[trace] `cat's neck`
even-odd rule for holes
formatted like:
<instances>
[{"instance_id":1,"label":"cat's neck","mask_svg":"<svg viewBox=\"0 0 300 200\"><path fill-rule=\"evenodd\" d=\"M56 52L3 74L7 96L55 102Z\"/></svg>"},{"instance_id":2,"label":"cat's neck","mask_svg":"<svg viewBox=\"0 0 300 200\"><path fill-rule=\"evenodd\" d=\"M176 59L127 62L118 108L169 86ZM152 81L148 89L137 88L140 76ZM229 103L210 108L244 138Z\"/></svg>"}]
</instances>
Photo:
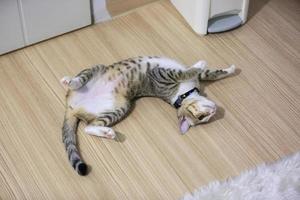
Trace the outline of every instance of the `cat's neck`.
<instances>
[{"instance_id":1,"label":"cat's neck","mask_svg":"<svg viewBox=\"0 0 300 200\"><path fill-rule=\"evenodd\" d=\"M173 105L174 105L174 104L181 95L184 94L189 91L196 87L196 85L195 81L189 81L191 82L186 82L180 83L179 87L176 93L171 99L170 103ZM196 97L193 95L199 95L198 92L195 91L189 95L186 99L188 98L192 98L193 96Z\"/></svg>"},{"instance_id":2,"label":"cat's neck","mask_svg":"<svg viewBox=\"0 0 300 200\"><path fill-rule=\"evenodd\" d=\"M198 99L196 98L200 97L200 95L198 91L195 91L189 95L185 98L185 100L194 99Z\"/></svg>"}]
</instances>

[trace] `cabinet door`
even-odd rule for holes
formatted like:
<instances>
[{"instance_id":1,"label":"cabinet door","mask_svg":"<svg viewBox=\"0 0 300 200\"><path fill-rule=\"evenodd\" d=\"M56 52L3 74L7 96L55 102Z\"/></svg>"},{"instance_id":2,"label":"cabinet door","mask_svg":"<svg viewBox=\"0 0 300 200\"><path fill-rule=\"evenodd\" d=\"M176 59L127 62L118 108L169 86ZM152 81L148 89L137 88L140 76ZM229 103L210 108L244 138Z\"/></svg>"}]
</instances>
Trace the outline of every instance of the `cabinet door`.
<instances>
[{"instance_id":1,"label":"cabinet door","mask_svg":"<svg viewBox=\"0 0 300 200\"><path fill-rule=\"evenodd\" d=\"M0 54L19 48L24 46L24 42L22 32L22 27L20 19L17 0L1 0L0 3Z\"/></svg>"},{"instance_id":2,"label":"cabinet door","mask_svg":"<svg viewBox=\"0 0 300 200\"><path fill-rule=\"evenodd\" d=\"M25 24L25 28L24 32L26 44L31 44L69 31L86 26L91 24L90 0L21 0L22 4L22 8L23 16Z\"/></svg>"}]
</instances>

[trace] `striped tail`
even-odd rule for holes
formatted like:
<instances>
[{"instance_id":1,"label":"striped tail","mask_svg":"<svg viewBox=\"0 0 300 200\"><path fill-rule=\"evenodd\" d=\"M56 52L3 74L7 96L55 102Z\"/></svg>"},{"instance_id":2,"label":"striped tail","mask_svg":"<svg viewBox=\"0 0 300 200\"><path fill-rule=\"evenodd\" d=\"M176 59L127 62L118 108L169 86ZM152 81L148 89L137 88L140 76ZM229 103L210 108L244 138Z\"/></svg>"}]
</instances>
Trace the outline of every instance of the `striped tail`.
<instances>
[{"instance_id":1,"label":"striped tail","mask_svg":"<svg viewBox=\"0 0 300 200\"><path fill-rule=\"evenodd\" d=\"M65 116L64 123L63 121L62 136L63 142L65 146L66 151L68 155L69 160L74 169L76 170L79 175L87 175L87 166L82 160L76 145L76 133L78 124L78 120L79 119L74 116L69 114L68 110L67 109Z\"/></svg>"}]
</instances>

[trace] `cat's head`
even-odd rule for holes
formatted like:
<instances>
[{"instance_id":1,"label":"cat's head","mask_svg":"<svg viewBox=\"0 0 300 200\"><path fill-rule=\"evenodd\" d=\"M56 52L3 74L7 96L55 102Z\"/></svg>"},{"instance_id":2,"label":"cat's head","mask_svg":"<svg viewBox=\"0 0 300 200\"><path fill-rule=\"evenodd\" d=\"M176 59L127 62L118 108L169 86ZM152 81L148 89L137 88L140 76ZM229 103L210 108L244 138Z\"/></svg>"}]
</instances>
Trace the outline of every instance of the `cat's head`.
<instances>
[{"instance_id":1,"label":"cat's head","mask_svg":"<svg viewBox=\"0 0 300 200\"><path fill-rule=\"evenodd\" d=\"M208 99L202 96L198 96L189 99L185 99L182 103L181 107L178 110L177 115L178 115L180 131L183 133L187 132L190 127L202 123L208 122L209 120L216 112L217 107L215 103Z\"/></svg>"}]
</instances>

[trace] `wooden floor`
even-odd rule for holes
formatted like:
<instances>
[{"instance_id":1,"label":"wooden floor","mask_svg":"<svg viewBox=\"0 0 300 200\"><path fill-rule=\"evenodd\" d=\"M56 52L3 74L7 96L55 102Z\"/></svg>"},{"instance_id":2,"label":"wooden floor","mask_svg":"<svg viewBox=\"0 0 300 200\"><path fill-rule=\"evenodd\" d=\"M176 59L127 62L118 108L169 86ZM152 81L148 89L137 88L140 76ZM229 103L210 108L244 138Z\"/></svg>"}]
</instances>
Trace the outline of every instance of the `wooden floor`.
<instances>
[{"instance_id":1,"label":"wooden floor","mask_svg":"<svg viewBox=\"0 0 300 200\"><path fill-rule=\"evenodd\" d=\"M251 0L248 24L231 32L200 37L193 33L185 22L168 1L155 2L111 21L82 29L0 57L0 199L174 199L178 199L186 192L208 183L213 180L221 180L266 161L272 161L300 150L300 2L296 0ZM58 81L65 75L73 75L87 66L97 63L108 64L129 57L138 55L163 55L175 58L189 65L201 59L207 60L210 66L225 66L233 63L241 70L237 76L206 85L204 92L219 105L219 111L212 122L193 128L185 135L180 135L177 126L176 110L159 99L145 98L138 101L132 114L114 128L120 133L118 142L102 139L83 134L81 124L78 136L83 159L91 166L91 173L85 177L78 176L69 164L61 139L61 129L64 111L64 99L65 91Z\"/></svg>"}]
</instances>

